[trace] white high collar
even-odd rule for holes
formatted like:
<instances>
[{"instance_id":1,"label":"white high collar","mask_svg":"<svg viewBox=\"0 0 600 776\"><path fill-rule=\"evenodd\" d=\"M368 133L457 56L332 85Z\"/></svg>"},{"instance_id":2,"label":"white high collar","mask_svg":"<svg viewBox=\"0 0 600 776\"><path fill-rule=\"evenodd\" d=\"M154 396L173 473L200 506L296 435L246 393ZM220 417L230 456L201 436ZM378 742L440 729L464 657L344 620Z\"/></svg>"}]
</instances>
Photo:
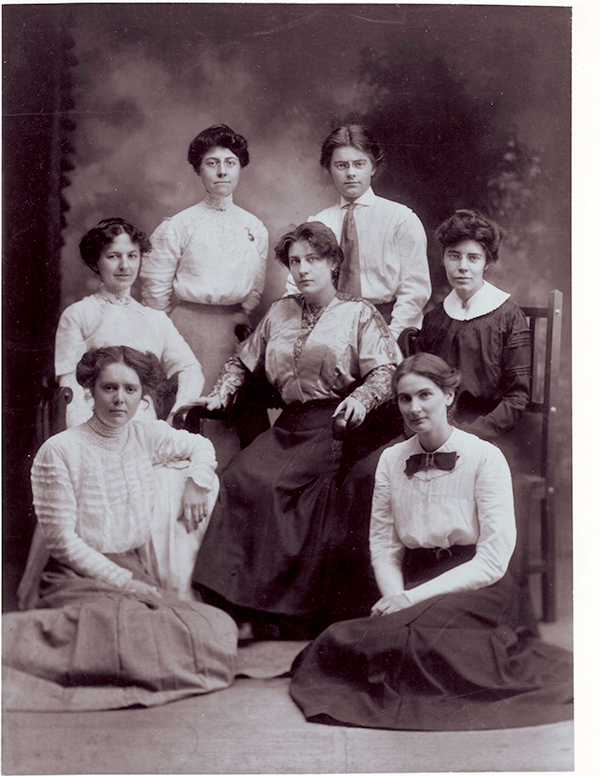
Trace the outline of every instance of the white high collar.
<instances>
[{"instance_id":1,"label":"white high collar","mask_svg":"<svg viewBox=\"0 0 600 776\"><path fill-rule=\"evenodd\" d=\"M473 295L470 299L465 302L458 296L455 289L444 299L443 306L445 311L449 317L455 320L470 320L487 314L500 307L510 296L510 294L499 289L486 281L484 281L483 287Z\"/></svg>"}]
</instances>

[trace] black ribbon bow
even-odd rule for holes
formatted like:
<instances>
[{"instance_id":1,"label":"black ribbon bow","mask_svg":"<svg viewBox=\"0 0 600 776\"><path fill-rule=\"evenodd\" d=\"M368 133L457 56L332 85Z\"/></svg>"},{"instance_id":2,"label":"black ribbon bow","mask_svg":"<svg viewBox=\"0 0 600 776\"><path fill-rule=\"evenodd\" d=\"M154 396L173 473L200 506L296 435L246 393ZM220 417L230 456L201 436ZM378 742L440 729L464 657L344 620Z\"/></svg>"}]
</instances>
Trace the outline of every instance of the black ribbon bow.
<instances>
[{"instance_id":1,"label":"black ribbon bow","mask_svg":"<svg viewBox=\"0 0 600 776\"><path fill-rule=\"evenodd\" d=\"M429 453L415 454L409 457L406 462L405 474L409 477L419 471L431 468L436 468L445 471L450 471L455 467L457 456L456 452L437 452Z\"/></svg>"}]
</instances>

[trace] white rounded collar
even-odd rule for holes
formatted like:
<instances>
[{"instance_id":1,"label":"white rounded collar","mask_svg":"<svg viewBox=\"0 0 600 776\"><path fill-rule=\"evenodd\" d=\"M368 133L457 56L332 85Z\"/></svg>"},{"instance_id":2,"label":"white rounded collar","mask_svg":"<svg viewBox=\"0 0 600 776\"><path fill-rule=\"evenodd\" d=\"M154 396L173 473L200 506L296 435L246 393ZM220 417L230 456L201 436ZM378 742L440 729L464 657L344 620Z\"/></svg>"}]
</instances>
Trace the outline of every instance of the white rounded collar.
<instances>
[{"instance_id":1,"label":"white rounded collar","mask_svg":"<svg viewBox=\"0 0 600 776\"><path fill-rule=\"evenodd\" d=\"M483 287L465 302L458 296L455 289L447 296L443 302L443 306L445 311L450 318L457 320L470 320L487 314L499 308L510 296L510 294L499 289L486 281L484 281Z\"/></svg>"}]
</instances>

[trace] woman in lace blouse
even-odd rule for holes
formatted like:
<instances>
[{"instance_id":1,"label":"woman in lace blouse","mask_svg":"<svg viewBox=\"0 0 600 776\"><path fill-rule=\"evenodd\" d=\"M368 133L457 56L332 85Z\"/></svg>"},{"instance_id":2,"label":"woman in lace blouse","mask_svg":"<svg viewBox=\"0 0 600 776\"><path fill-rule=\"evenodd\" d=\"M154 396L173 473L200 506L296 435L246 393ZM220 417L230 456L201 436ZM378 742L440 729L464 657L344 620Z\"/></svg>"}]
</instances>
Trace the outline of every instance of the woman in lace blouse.
<instances>
[{"instance_id":1,"label":"woman in lace blouse","mask_svg":"<svg viewBox=\"0 0 600 776\"><path fill-rule=\"evenodd\" d=\"M309 629L330 616L334 601L323 600L329 545L344 527L332 516L331 496L341 457L341 443L333 440L332 423L334 417L351 427L361 424L370 410L390 397L390 378L401 355L383 319L370 303L335 292L337 277L343 256L332 231L319 222L305 223L283 237L275 250L279 260L290 269L300 293L275 301L250 337L238 347L237 354L228 361L211 393L202 402L211 410L227 405L248 375L264 368L268 380L278 391L286 408L275 424L232 460L222 475L222 490L195 566L194 580L203 587L203 595L229 609L240 620L275 623L281 632L284 617Z\"/></svg>"},{"instance_id":2,"label":"woman in lace blouse","mask_svg":"<svg viewBox=\"0 0 600 776\"><path fill-rule=\"evenodd\" d=\"M258 304L264 287L268 242L267 230L258 218L233 203L233 194L239 182L241 170L249 164L248 144L244 138L225 125L216 125L202 131L189 145L188 160L201 180L207 194L202 201L164 220L151 235L152 250L144 256L141 273L143 284L142 296L144 304L168 313L202 365L205 378L205 393L211 390L223 364L239 344L235 332L236 323L248 323L248 315Z\"/></svg>"},{"instance_id":3,"label":"woman in lace blouse","mask_svg":"<svg viewBox=\"0 0 600 776\"><path fill-rule=\"evenodd\" d=\"M73 399L67 406L67 428L86 422L92 415L94 403L91 393L76 380L76 367L85 352L105 346L123 345L154 354L160 361L164 378L177 377L177 392L168 419L169 423L178 408L200 397L204 382L202 369L190 347L165 313L140 304L131 296L131 288L138 275L141 258L152 248L146 234L122 218L104 219L85 234L80 243L81 258L101 280L100 290L69 306L60 317L55 340L55 374L60 385L70 387L73 392ZM191 538L184 532L178 519L180 498L186 476L179 463L155 466L155 476L159 485L155 491L162 513L171 513L171 521L160 521L153 526L155 548L162 575L170 577L173 588L183 597L191 596L190 579L192 562L206 528L205 522ZM156 420L159 401L146 395L139 404L136 420ZM36 527L30 560L39 555L40 533ZM25 574L19 595L24 601L29 585L29 573Z\"/></svg>"},{"instance_id":4,"label":"woman in lace blouse","mask_svg":"<svg viewBox=\"0 0 600 776\"><path fill-rule=\"evenodd\" d=\"M185 486L179 500L180 519L191 536L209 516L218 492L214 448L206 438L173 428L163 421L132 421L144 396L152 395L163 375L155 355L113 345L85 353L77 368L77 380L94 395L94 413L87 422L51 437L42 445L34 460L31 477L35 512L50 554L40 585L39 609L14 615L10 623L8 647L5 639L5 661L16 672L48 680L40 685L40 704L50 689L52 696L63 697L61 686L103 685L103 693L89 693L88 701L100 708L139 703L147 705L226 686L232 681L237 630L227 614L193 600L185 602L175 595L157 567L151 523L170 519L160 511L155 473L156 464L176 463L186 466ZM46 617L44 609L54 610Z\"/></svg>"}]
</instances>

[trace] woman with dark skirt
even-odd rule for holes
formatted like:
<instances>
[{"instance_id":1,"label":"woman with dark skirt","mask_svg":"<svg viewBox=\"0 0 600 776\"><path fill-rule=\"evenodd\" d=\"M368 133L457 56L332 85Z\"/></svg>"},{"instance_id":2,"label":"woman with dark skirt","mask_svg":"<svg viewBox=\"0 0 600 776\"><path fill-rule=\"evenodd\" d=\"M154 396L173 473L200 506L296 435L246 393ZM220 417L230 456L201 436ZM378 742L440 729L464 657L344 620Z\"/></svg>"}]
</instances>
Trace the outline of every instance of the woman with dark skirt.
<instances>
[{"instance_id":1,"label":"woman with dark skirt","mask_svg":"<svg viewBox=\"0 0 600 776\"><path fill-rule=\"evenodd\" d=\"M379 728L415 730L470 730L529 726L565 720L572 717L572 660L569 652L541 642L519 624L519 591L508 569L516 538L510 470L502 454L494 445L450 425L447 414L459 386L460 374L435 355L419 354L404 361L396 371L394 382L404 423L416 435L382 452L377 470L370 531L371 559L381 595L372 607L371 617L336 623L328 628L297 659L290 693L309 721Z\"/></svg>"},{"instance_id":2,"label":"woman with dark skirt","mask_svg":"<svg viewBox=\"0 0 600 776\"><path fill-rule=\"evenodd\" d=\"M484 280L484 272L498 260L501 231L496 223L477 211L464 209L457 211L436 230L436 236L442 248L442 261L452 290L445 300L425 315L418 339L418 350L436 355L461 372L462 378L457 394L452 425L498 444L505 455L513 472L520 466L526 439L514 439L510 431L517 425L530 397L531 369L531 341L527 320L521 309L510 299L510 295ZM352 554L370 584L355 585L354 599L361 595L365 606L374 589L372 576L368 567L368 525L377 465L383 451L407 436L399 423L398 433L403 432L359 461L348 474L340 489L339 509L354 516L346 541L346 554Z\"/></svg>"},{"instance_id":3,"label":"woman with dark skirt","mask_svg":"<svg viewBox=\"0 0 600 776\"><path fill-rule=\"evenodd\" d=\"M391 397L391 377L400 358L398 347L379 313L370 303L336 292L337 277L343 256L332 231L318 221L304 224L282 237L275 254L291 271L300 293L275 301L252 335L239 346L236 356L229 360L209 397L199 400L212 410L226 405L249 375L264 368L268 380L279 393L285 408L275 424L234 457L222 474L220 495L197 560L194 577L206 601L225 607L240 622L253 622L254 635L304 635L320 631L335 607L335 598L324 600L329 547L343 527L344 516L335 517L331 507L343 444L333 438L332 428L334 417L351 428L361 425L369 411Z\"/></svg>"}]
</instances>

